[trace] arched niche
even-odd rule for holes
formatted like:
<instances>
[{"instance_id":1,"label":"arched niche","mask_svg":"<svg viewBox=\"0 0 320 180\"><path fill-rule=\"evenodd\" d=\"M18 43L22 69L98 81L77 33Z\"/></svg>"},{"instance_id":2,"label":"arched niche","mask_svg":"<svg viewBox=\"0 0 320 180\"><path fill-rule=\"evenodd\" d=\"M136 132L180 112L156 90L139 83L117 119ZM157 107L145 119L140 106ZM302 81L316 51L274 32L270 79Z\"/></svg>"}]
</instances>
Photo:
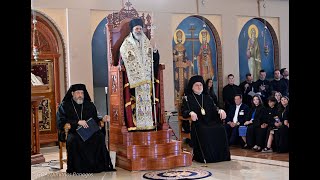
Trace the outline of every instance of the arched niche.
<instances>
[{"instance_id":1,"label":"arched niche","mask_svg":"<svg viewBox=\"0 0 320 180\"><path fill-rule=\"evenodd\" d=\"M221 40L217 30L211 22L203 16L194 15L186 18L180 22L173 35L172 45L173 51L173 67L174 77L175 99L176 108L179 109L184 91L187 85L188 80L194 75L202 75L205 81L210 78L213 80L215 93L218 95L219 99L222 99L223 78L222 75L222 55ZM203 38L206 39L207 43L203 43ZM181 36L181 40L179 40L179 36Z\"/></svg>"},{"instance_id":2,"label":"arched niche","mask_svg":"<svg viewBox=\"0 0 320 180\"><path fill-rule=\"evenodd\" d=\"M238 40L239 54L239 70L240 82L245 81L245 74L250 73L252 74L255 82L259 77L259 70L263 69L266 71L267 75L266 79L272 79L274 70L279 68L279 46L277 37L274 29L269 22L264 19L260 18L252 18L244 24L240 32ZM255 32L256 38L249 38L253 36L250 34Z\"/></svg>"}]
</instances>

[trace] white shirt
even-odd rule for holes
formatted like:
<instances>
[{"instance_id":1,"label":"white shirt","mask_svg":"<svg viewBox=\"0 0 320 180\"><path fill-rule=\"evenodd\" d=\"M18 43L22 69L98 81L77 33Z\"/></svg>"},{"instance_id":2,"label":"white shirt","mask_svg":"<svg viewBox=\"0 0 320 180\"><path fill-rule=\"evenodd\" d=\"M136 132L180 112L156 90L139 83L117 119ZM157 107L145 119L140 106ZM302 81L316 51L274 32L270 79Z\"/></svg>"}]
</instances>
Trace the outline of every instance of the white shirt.
<instances>
[{"instance_id":1,"label":"white shirt","mask_svg":"<svg viewBox=\"0 0 320 180\"><path fill-rule=\"evenodd\" d=\"M233 122L236 123L238 122L238 117L239 111L241 104L240 105L236 105L236 108L235 113L233 118Z\"/></svg>"}]
</instances>

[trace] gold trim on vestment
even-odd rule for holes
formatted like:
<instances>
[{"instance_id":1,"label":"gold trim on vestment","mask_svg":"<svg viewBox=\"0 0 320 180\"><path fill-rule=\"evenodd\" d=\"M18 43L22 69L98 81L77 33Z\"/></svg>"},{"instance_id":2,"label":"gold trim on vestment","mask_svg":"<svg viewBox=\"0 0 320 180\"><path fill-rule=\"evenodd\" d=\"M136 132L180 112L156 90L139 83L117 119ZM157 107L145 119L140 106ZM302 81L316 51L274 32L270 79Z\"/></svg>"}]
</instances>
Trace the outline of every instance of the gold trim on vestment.
<instances>
[{"instance_id":1,"label":"gold trim on vestment","mask_svg":"<svg viewBox=\"0 0 320 180\"><path fill-rule=\"evenodd\" d=\"M134 113L132 117L134 125L137 126L136 118L134 117L136 117Z\"/></svg>"},{"instance_id":2,"label":"gold trim on vestment","mask_svg":"<svg viewBox=\"0 0 320 180\"><path fill-rule=\"evenodd\" d=\"M132 101L128 102L125 104L125 108L129 106L130 104L131 106L131 102Z\"/></svg>"},{"instance_id":3,"label":"gold trim on vestment","mask_svg":"<svg viewBox=\"0 0 320 180\"><path fill-rule=\"evenodd\" d=\"M131 127L127 129L129 130L128 131L136 130L136 127Z\"/></svg>"},{"instance_id":4,"label":"gold trim on vestment","mask_svg":"<svg viewBox=\"0 0 320 180\"><path fill-rule=\"evenodd\" d=\"M125 66L130 88L134 88L143 84L147 83L151 81L151 67L152 47L149 40L145 35L146 34L142 34L142 38L139 43L138 41L134 39L134 38L131 32L124 40L120 48L120 53Z\"/></svg>"},{"instance_id":5,"label":"gold trim on vestment","mask_svg":"<svg viewBox=\"0 0 320 180\"><path fill-rule=\"evenodd\" d=\"M155 129L155 126L146 126L142 127L136 127L136 130L150 130Z\"/></svg>"}]
</instances>

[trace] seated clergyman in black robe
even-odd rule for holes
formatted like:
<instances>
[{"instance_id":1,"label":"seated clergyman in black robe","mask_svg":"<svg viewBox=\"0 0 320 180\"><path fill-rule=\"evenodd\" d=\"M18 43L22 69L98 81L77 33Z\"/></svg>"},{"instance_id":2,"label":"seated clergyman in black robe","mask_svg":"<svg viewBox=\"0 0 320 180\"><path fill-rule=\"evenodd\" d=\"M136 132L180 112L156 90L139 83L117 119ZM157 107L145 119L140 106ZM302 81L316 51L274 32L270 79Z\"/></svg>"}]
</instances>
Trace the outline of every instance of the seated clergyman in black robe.
<instances>
[{"instance_id":1,"label":"seated clergyman in black robe","mask_svg":"<svg viewBox=\"0 0 320 180\"><path fill-rule=\"evenodd\" d=\"M226 117L225 111L221 109L217 110L217 107L214 105L213 100L208 93L207 89L202 76L197 75L192 77L189 81L187 89L185 93L186 95L183 101L182 109L182 114L185 119L191 116L192 121L191 128L191 138L193 146L193 161L209 163L214 162L227 161L231 160L230 155L229 147L226 132L221 120Z\"/></svg>"},{"instance_id":2,"label":"seated clergyman in black robe","mask_svg":"<svg viewBox=\"0 0 320 180\"><path fill-rule=\"evenodd\" d=\"M86 120L92 117L99 126L101 120L97 115L97 111L95 105L93 104L84 84L76 84L71 86L65 96L58 109L57 116L57 124L60 132L64 132L64 125L68 122L71 126L66 143L67 153L67 173L98 173L104 171L114 171L113 167L108 150L107 151L105 140L105 136L101 129L99 130L92 135L88 140L84 141L82 139L76 130L78 126L88 127ZM108 118L107 114L102 120L106 122ZM63 138L59 138L60 141L64 141ZM59 137L63 137L63 135L59 135Z\"/></svg>"}]
</instances>

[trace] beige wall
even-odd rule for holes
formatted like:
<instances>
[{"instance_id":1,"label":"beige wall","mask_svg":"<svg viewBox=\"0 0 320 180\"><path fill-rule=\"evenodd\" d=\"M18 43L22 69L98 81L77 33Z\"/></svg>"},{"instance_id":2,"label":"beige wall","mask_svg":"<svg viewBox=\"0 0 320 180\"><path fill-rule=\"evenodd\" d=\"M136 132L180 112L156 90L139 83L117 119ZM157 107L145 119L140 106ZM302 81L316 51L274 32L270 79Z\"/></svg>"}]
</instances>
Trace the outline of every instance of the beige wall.
<instances>
[{"instance_id":1,"label":"beige wall","mask_svg":"<svg viewBox=\"0 0 320 180\"><path fill-rule=\"evenodd\" d=\"M280 68L286 67L289 71L289 12L289 8L288 1L266 1L266 5L265 14L264 12L265 17L278 17L279 21L279 34L278 38L280 46Z\"/></svg>"},{"instance_id":2,"label":"beige wall","mask_svg":"<svg viewBox=\"0 0 320 180\"><path fill-rule=\"evenodd\" d=\"M199 11L197 13L197 0L130 0L134 7L141 12L153 12L154 16L154 22L157 27L155 38L161 57L160 63L164 63L166 67L164 75L165 87L165 110L174 110L174 97L172 53L172 43L173 31L183 19L188 16L197 14L205 17L211 21L218 31L222 42L222 53L224 84L227 84L226 75L232 73L239 76L238 60L238 39L240 22L239 17L245 17L249 18L258 16L257 0L204 0L205 4L203 6L200 0L198 6ZM43 0L32 0L32 8L37 9L51 18L57 26L61 29L61 33L66 41L67 69L68 85L81 82L87 84L89 94L93 97L92 53L91 46L92 36L99 22L108 14L114 11L118 11L122 8L121 0L57 0L53 1ZM275 27L279 28L276 31L280 46L280 67L288 67L289 63L289 1L269 0L266 5L266 9L260 13ZM239 83L237 77L235 83ZM278 26L271 23L278 23Z\"/></svg>"}]
</instances>

